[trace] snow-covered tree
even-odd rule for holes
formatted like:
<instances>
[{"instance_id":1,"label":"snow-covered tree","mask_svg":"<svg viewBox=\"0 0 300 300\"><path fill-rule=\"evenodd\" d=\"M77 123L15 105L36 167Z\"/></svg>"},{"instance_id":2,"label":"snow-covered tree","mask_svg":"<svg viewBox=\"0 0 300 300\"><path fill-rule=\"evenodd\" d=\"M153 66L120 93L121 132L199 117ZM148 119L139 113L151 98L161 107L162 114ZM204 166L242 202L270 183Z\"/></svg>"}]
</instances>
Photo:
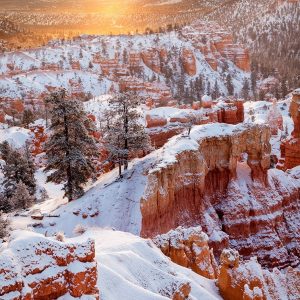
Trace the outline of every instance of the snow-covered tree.
<instances>
[{"instance_id":1,"label":"snow-covered tree","mask_svg":"<svg viewBox=\"0 0 300 300\"><path fill-rule=\"evenodd\" d=\"M212 94L212 98L215 99L219 98L220 97L220 93L219 86L217 80L215 82L214 88Z\"/></svg>"},{"instance_id":2,"label":"snow-covered tree","mask_svg":"<svg viewBox=\"0 0 300 300\"><path fill-rule=\"evenodd\" d=\"M234 87L232 82L232 78L230 74L228 74L226 78L226 85L227 87L228 93L231 97L234 93Z\"/></svg>"},{"instance_id":3,"label":"snow-covered tree","mask_svg":"<svg viewBox=\"0 0 300 300\"><path fill-rule=\"evenodd\" d=\"M9 228L7 228L9 224L8 220L3 216L2 211L0 211L0 239L3 239L6 235L7 237L8 229Z\"/></svg>"},{"instance_id":4,"label":"snow-covered tree","mask_svg":"<svg viewBox=\"0 0 300 300\"><path fill-rule=\"evenodd\" d=\"M66 90L60 90L51 94L47 101L50 107L51 123L50 129L51 133L50 137L45 147L46 151L47 161L46 172L53 171L47 178L47 182L64 183L65 196L71 201L79 197L83 194L83 186L93 174L94 170L93 158L97 156L97 148L92 133L95 129L93 123L87 116L80 101L66 99Z\"/></svg>"},{"instance_id":5,"label":"snow-covered tree","mask_svg":"<svg viewBox=\"0 0 300 300\"><path fill-rule=\"evenodd\" d=\"M10 206L14 209L24 209L28 208L34 204L35 198L31 195L30 194L28 187L21 181L19 182L18 182L12 196L9 200Z\"/></svg>"},{"instance_id":6,"label":"snow-covered tree","mask_svg":"<svg viewBox=\"0 0 300 300\"><path fill-rule=\"evenodd\" d=\"M109 101L108 108L105 112L105 116L109 121L105 129L104 134L105 142L110 153L110 160L113 162L118 164L119 168L119 174L121 177L122 173L121 167L124 163L124 170L128 169L128 161L130 157L135 157L139 151L149 151L150 147L150 140L148 134L147 134L143 125L140 121L141 117L141 114L139 110L139 106L141 103L141 98L134 93L128 92L115 94Z\"/></svg>"},{"instance_id":7,"label":"snow-covered tree","mask_svg":"<svg viewBox=\"0 0 300 300\"><path fill-rule=\"evenodd\" d=\"M25 109L23 113L22 122L22 124L26 127L24 128L28 128L30 123L32 123L34 120L34 115L33 111L29 109Z\"/></svg>"},{"instance_id":8,"label":"snow-covered tree","mask_svg":"<svg viewBox=\"0 0 300 300\"><path fill-rule=\"evenodd\" d=\"M242 86L241 94L244 100L248 100L249 99L250 87L248 79L245 79L243 83L243 88Z\"/></svg>"},{"instance_id":9,"label":"snow-covered tree","mask_svg":"<svg viewBox=\"0 0 300 300\"><path fill-rule=\"evenodd\" d=\"M6 141L4 141L4 142L0 144L0 155L2 159L2 160L6 161L12 150L12 149L8 142Z\"/></svg>"},{"instance_id":10,"label":"snow-covered tree","mask_svg":"<svg viewBox=\"0 0 300 300\"><path fill-rule=\"evenodd\" d=\"M22 151L14 149L6 142L5 142L0 145L1 156L5 163L3 167L2 166L4 178L3 182L4 196L1 209L8 211L14 208L10 204L10 199L13 195L16 189L17 185L21 182L26 186L31 196L35 194L36 187L36 183L34 175L34 165L28 152L26 149Z\"/></svg>"}]
</instances>

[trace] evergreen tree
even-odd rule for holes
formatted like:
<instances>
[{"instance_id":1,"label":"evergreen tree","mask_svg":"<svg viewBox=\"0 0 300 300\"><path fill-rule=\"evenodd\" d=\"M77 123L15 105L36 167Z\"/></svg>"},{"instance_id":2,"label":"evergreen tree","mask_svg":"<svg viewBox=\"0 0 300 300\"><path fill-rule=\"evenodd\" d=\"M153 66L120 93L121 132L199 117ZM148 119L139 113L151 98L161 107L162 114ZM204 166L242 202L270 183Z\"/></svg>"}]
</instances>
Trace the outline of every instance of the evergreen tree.
<instances>
[{"instance_id":1,"label":"evergreen tree","mask_svg":"<svg viewBox=\"0 0 300 300\"><path fill-rule=\"evenodd\" d=\"M206 90L206 94L209 95L211 94L211 86L210 81L207 81Z\"/></svg>"},{"instance_id":2,"label":"evergreen tree","mask_svg":"<svg viewBox=\"0 0 300 300\"><path fill-rule=\"evenodd\" d=\"M215 99L219 98L220 97L220 93L218 83L216 79L214 89L212 93L212 98Z\"/></svg>"},{"instance_id":3,"label":"evergreen tree","mask_svg":"<svg viewBox=\"0 0 300 300\"><path fill-rule=\"evenodd\" d=\"M30 126L28 125L34 121L34 115L32 111L33 110L25 109L23 113L22 124L27 128Z\"/></svg>"},{"instance_id":4,"label":"evergreen tree","mask_svg":"<svg viewBox=\"0 0 300 300\"><path fill-rule=\"evenodd\" d=\"M8 142L6 141L4 141L4 142L0 144L0 152L2 160L7 161L8 158L12 150L12 149Z\"/></svg>"},{"instance_id":5,"label":"evergreen tree","mask_svg":"<svg viewBox=\"0 0 300 300\"><path fill-rule=\"evenodd\" d=\"M281 82L281 91L282 97L285 97L288 93L287 83L286 78L283 78Z\"/></svg>"},{"instance_id":6,"label":"evergreen tree","mask_svg":"<svg viewBox=\"0 0 300 300\"><path fill-rule=\"evenodd\" d=\"M11 209L8 202L8 198L5 196L4 192L0 192L0 212L9 212Z\"/></svg>"},{"instance_id":7,"label":"evergreen tree","mask_svg":"<svg viewBox=\"0 0 300 300\"><path fill-rule=\"evenodd\" d=\"M148 151L150 148L150 141L144 127L140 122L141 115L138 108L141 103L141 98L134 93L127 92L123 93L117 94L109 100L109 106L105 113L105 117L109 122L104 133L104 138L110 153L110 160L118 164L120 177L122 173L121 167L123 163L125 171L128 167L128 161L129 157L134 157L138 151Z\"/></svg>"},{"instance_id":8,"label":"evergreen tree","mask_svg":"<svg viewBox=\"0 0 300 300\"><path fill-rule=\"evenodd\" d=\"M21 181L17 183L15 190L12 196L9 200L10 206L14 209L24 209L28 208L34 204L35 198L31 195L27 186Z\"/></svg>"},{"instance_id":9,"label":"evergreen tree","mask_svg":"<svg viewBox=\"0 0 300 300\"><path fill-rule=\"evenodd\" d=\"M248 79L245 79L243 83L242 92L241 90L242 94L242 98L246 100L250 99L249 98L250 88Z\"/></svg>"},{"instance_id":10,"label":"evergreen tree","mask_svg":"<svg viewBox=\"0 0 300 300\"><path fill-rule=\"evenodd\" d=\"M50 130L51 134L46 146L47 165L45 169L45 172L55 170L47 178L47 182L64 183L65 196L71 201L83 194L83 190L82 185L85 184L94 172L93 158L97 156L97 148L94 139L91 134L95 130L93 124L84 111L81 102L74 100L67 100L65 90L60 90L52 94L47 100L50 106L51 122Z\"/></svg>"},{"instance_id":11,"label":"evergreen tree","mask_svg":"<svg viewBox=\"0 0 300 300\"><path fill-rule=\"evenodd\" d=\"M5 164L3 167L3 173L4 177L3 184L5 196L7 199L11 198L15 190L18 183L20 182L24 183L27 187L31 195L35 194L36 187L36 183L34 175L34 171L35 171L33 162L26 149L22 152L14 149L7 144L8 143L3 143L0 148L1 152L1 155L5 162ZM6 207L7 210L11 209L10 207Z\"/></svg>"},{"instance_id":12,"label":"evergreen tree","mask_svg":"<svg viewBox=\"0 0 300 300\"><path fill-rule=\"evenodd\" d=\"M226 78L226 84L228 92L228 93L231 97L234 93L234 87L232 83L232 78L230 74L228 74Z\"/></svg>"},{"instance_id":13,"label":"evergreen tree","mask_svg":"<svg viewBox=\"0 0 300 300\"><path fill-rule=\"evenodd\" d=\"M8 228L7 228L9 224L8 220L5 218L4 217L2 211L0 211L0 239L2 239L7 236L8 232Z\"/></svg>"}]
</instances>

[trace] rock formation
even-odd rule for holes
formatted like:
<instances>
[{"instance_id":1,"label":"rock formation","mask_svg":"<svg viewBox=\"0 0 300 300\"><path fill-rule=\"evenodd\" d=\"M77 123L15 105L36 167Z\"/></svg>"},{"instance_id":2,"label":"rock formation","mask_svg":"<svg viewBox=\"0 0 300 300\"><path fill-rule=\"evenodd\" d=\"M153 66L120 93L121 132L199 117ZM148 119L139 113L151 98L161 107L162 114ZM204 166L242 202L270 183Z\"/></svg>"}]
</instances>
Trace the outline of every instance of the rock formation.
<instances>
[{"instance_id":1,"label":"rock formation","mask_svg":"<svg viewBox=\"0 0 300 300\"><path fill-rule=\"evenodd\" d=\"M161 73L160 60L161 58L160 51L154 48L150 49L148 49L148 50L141 53L141 56L145 65L155 72L157 73Z\"/></svg>"},{"instance_id":2,"label":"rock formation","mask_svg":"<svg viewBox=\"0 0 300 300\"><path fill-rule=\"evenodd\" d=\"M183 35L191 40L192 40L194 46L198 48L204 55L206 60L209 64L213 70L217 70L220 58L225 58L231 60L235 64L242 70L248 72L250 71L250 57L248 49L243 48L242 46L234 43L232 34L222 28L217 24L213 22L208 22L196 21L189 27L185 27L183 30ZM195 32L199 33L196 35L193 33Z\"/></svg>"},{"instance_id":3,"label":"rock formation","mask_svg":"<svg viewBox=\"0 0 300 300\"><path fill-rule=\"evenodd\" d=\"M158 167L153 167L147 176L147 183L141 203L142 223L141 236L152 237L166 232L181 225L190 226L200 225L210 238L209 245L213 248L217 258L223 249L230 245L239 251L242 256L248 259L253 256L257 256L260 263L269 267L295 265L299 262L299 221L295 222L300 214L299 189L296 182L292 184L285 184L294 181L293 176L278 170L270 170L270 132L267 126L246 124L234 126L222 124L209 124L193 129L189 138L193 141L192 148L187 147L188 140L184 141L184 137L174 138L162 148L162 154L172 148L172 153L176 152L177 147L181 148L170 163L163 165L159 162Z\"/></svg>"},{"instance_id":4,"label":"rock formation","mask_svg":"<svg viewBox=\"0 0 300 300\"><path fill-rule=\"evenodd\" d=\"M166 234L160 235L154 238L154 242L161 250L166 255L174 262L180 265L191 269L202 276L211 279L217 279L216 283L222 296L226 300L239 300L244 299L251 300L298 299L300 296L300 271L289 266L284 273L275 268L271 271L265 269L258 263L256 258L254 257L246 261L240 260L239 254L236 250L228 249L223 250L220 257L220 265L217 264L212 251L208 245L208 236L202 231L201 227L186 228L180 227L175 230L172 230Z\"/></svg>"},{"instance_id":5,"label":"rock formation","mask_svg":"<svg viewBox=\"0 0 300 300\"><path fill-rule=\"evenodd\" d=\"M60 242L53 239L43 237L42 235L24 232L20 232L18 237L14 239L10 243L8 248L3 250L0 254L0 298L17 300L44 299L55 299L68 293L75 298L85 295L92 295L95 299L99 299L97 287L97 265L95 259L95 247L92 239L82 243Z\"/></svg>"},{"instance_id":6,"label":"rock formation","mask_svg":"<svg viewBox=\"0 0 300 300\"><path fill-rule=\"evenodd\" d=\"M255 258L253 258L249 261L240 261L238 251L227 249L222 252L220 263L220 273L217 282L222 297L226 300L241 300L239 299L252 300L299 299L300 297L300 271L289 267L284 274L275 268L271 271L262 268Z\"/></svg>"},{"instance_id":7,"label":"rock formation","mask_svg":"<svg viewBox=\"0 0 300 300\"><path fill-rule=\"evenodd\" d=\"M201 226L186 229L182 227L178 227L176 230L172 230L166 234L160 235L155 238L154 242L162 251L166 256L170 257L172 261L180 265L191 269L200 275L210 279L215 279L218 275L218 268L213 253L212 249L209 248L208 243L208 236L203 232Z\"/></svg>"},{"instance_id":8,"label":"rock formation","mask_svg":"<svg viewBox=\"0 0 300 300\"><path fill-rule=\"evenodd\" d=\"M191 123L195 125L200 125L217 122L221 123L234 124L242 123L244 120L244 105L242 100L226 100L213 103L209 96L202 97L202 108L192 110L190 109L179 109L172 108L168 114L163 116L158 113L159 109L153 110L146 114L146 125L153 145L157 147L162 147L170 138L187 130L187 124Z\"/></svg>"},{"instance_id":9,"label":"rock formation","mask_svg":"<svg viewBox=\"0 0 300 300\"><path fill-rule=\"evenodd\" d=\"M278 110L276 102L276 100L274 100L272 105L269 110L267 117L267 122L269 125L271 130L271 134L273 135L277 135L279 128L282 132L283 128L283 118L279 111Z\"/></svg>"},{"instance_id":10,"label":"rock formation","mask_svg":"<svg viewBox=\"0 0 300 300\"><path fill-rule=\"evenodd\" d=\"M193 51L190 49L186 49L185 47L182 52L182 58L181 56L183 67L185 71L189 76L193 76L196 75L197 72L196 61Z\"/></svg>"},{"instance_id":11,"label":"rock formation","mask_svg":"<svg viewBox=\"0 0 300 300\"><path fill-rule=\"evenodd\" d=\"M281 156L286 159L282 162L284 165L284 169L290 169L296 166L300 166L300 110L300 90L298 89L293 92L290 108L290 113L294 123L294 129L292 133L292 136L284 141L281 146Z\"/></svg>"}]
</instances>

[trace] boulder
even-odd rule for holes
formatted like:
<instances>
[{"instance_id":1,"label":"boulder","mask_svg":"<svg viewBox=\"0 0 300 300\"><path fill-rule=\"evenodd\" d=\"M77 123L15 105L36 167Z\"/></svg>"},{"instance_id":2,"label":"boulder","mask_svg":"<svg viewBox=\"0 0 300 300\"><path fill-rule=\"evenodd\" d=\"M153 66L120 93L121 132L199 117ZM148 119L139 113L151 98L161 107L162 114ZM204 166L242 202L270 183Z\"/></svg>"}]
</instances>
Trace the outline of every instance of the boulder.
<instances>
[{"instance_id":1,"label":"boulder","mask_svg":"<svg viewBox=\"0 0 300 300\"><path fill-rule=\"evenodd\" d=\"M170 257L172 261L180 265L191 269L200 275L210 279L214 279L217 278L218 270L212 249L209 248L208 243L208 236L203 232L201 226L188 228L179 227L167 233L154 238L154 242L162 251L166 256Z\"/></svg>"}]
</instances>

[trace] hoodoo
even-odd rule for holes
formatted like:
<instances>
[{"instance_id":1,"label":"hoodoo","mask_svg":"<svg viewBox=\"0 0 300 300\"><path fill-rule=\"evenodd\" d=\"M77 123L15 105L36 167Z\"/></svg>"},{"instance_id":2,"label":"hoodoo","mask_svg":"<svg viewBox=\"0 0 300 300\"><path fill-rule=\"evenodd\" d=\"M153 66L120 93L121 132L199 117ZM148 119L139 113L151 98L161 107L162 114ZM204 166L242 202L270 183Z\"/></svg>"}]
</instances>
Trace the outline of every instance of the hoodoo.
<instances>
[{"instance_id":1,"label":"hoodoo","mask_svg":"<svg viewBox=\"0 0 300 300\"><path fill-rule=\"evenodd\" d=\"M281 146L281 157L285 158L284 165L287 170L300 165L300 110L300 89L296 89L292 94L292 96L290 108L290 112L292 119L294 123L294 129L291 135L291 137L284 141Z\"/></svg>"}]
</instances>

